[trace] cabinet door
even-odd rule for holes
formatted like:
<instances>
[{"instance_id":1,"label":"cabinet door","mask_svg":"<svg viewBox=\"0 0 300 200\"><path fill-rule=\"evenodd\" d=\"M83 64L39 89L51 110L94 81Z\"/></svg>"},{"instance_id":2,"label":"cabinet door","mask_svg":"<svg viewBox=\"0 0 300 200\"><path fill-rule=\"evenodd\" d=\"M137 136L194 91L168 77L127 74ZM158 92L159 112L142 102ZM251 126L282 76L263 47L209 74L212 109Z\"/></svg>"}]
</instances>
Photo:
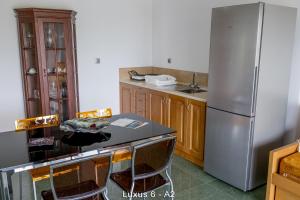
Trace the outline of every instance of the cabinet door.
<instances>
[{"instance_id":1,"label":"cabinet door","mask_svg":"<svg viewBox=\"0 0 300 200\"><path fill-rule=\"evenodd\" d=\"M192 100L188 100L187 111L187 129L186 127L188 140L187 143L187 149L190 155L192 155L196 160L203 161L204 159L204 144L205 124L206 104L202 102Z\"/></svg>"},{"instance_id":2,"label":"cabinet door","mask_svg":"<svg viewBox=\"0 0 300 200\"><path fill-rule=\"evenodd\" d=\"M133 109L132 106L132 86L128 86L130 85L120 83L120 112L123 113L131 113Z\"/></svg>"},{"instance_id":3,"label":"cabinet door","mask_svg":"<svg viewBox=\"0 0 300 200\"><path fill-rule=\"evenodd\" d=\"M176 149L181 151L185 151L186 147L186 140L187 140L185 131L186 123L186 99L182 97L171 95L170 95L168 100L169 100L168 120L168 126L173 129L176 130L177 141L176 142Z\"/></svg>"},{"instance_id":4,"label":"cabinet door","mask_svg":"<svg viewBox=\"0 0 300 200\"><path fill-rule=\"evenodd\" d=\"M75 78L76 68L73 55L72 35L69 33L72 32L72 25L70 20L65 19L43 18L39 18L38 21L39 33L39 37L38 39L41 59L40 64L40 68L43 73L44 98L46 114L59 114L61 122L70 118L74 118L77 110L77 105L78 105L76 93L76 82Z\"/></svg>"},{"instance_id":5,"label":"cabinet door","mask_svg":"<svg viewBox=\"0 0 300 200\"><path fill-rule=\"evenodd\" d=\"M168 125L167 116L167 111L168 107L167 102L167 95L163 93L151 90L150 92L149 90L149 119L161 124L166 125Z\"/></svg>"},{"instance_id":6,"label":"cabinet door","mask_svg":"<svg viewBox=\"0 0 300 200\"><path fill-rule=\"evenodd\" d=\"M134 88L133 91L134 95L133 100L133 112L136 114L141 116L145 118L148 118L147 111L147 89L141 88Z\"/></svg>"},{"instance_id":7,"label":"cabinet door","mask_svg":"<svg viewBox=\"0 0 300 200\"><path fill-rule=\"evenodd\" d=\"M34 22L27 19L19 19L19 31L21 54L23 68L22 72L23 72L24 89L26 110L26 117L35 117L43 115L43 103L42 99L43 89L40 85L41 77L42 79L41 73L38 67L36 45L36 36Z\"/></svg>"}]
</instances>

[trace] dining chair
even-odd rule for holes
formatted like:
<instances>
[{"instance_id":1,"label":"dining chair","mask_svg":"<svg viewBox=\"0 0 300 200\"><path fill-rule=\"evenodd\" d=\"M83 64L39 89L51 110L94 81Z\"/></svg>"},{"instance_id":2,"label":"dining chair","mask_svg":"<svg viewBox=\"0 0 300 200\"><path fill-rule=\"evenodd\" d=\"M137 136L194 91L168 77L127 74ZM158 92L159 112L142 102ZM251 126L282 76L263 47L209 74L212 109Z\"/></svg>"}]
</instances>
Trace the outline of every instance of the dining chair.
<instances>
[{"instance_id":1,"label":"dining chair","mask_svg":"<svg viewBox=\"0 0 300 200\"><path fill-rule=\"evenodd\" d=\"M102 109L96 109L89 111L85 111L76 113L76 117L81 119L84 118L107 118L112 116L112 109L110 108L106 108ZM122 149L114 152L112 161L113 163L117 163L123 161L130 160L131 158L131 151L127 149ZM96 160L95 162L95 168L99 167L98 166L98 162ZM99 165L101 166L101 161Z\"/></svg>"},{"instance_id":2,"label":"dining chair","mask_svg":"<svg viewBox=\"0 0 300 200\"><path fill-rule=\"evenodd\" d=\"M59 117L57 114L55 115L40 116L36 117L23 119L15 120L15 130L18 131L23 131L34 130L34 129L50 127L54 126L58 126L60 122L59 121Z\"/></svg>"},{"instance_id":3,"label":"dining chair","mask_svg":"<svg viewBox=\"0 0 300 200\"><path fill-rule=\"evenodd\" d=\"M89 111L77 112L76 114L76 118L108 118L112 116L112 109L110 108L106 108L102 109L96 109Z\"/></svg>"},{"instance_id":4,"label":"dining chair","mask_svg":"<svg viewBox=\"0 0 300 200\"><path fill-rule=\"evenodd\" d=\"M15 120L15 130L18 131L26 131L33 130L41 128L51 127L58 126L60 122L59 120L59 116L57 115L48 115L46 116L41 116L29 118ZM49 167L41 167L43 168L34 169L30 170L32 180L34 196L34 199L37 200L36 183L39 181L44 180L49 178ZM20 172L19 176L20 190L20 197L22 194L22 175ZM78 167L74 167L67 169L67 171L74 170L78 169Z\"/></svg>"},{"instance_id":5,"label":"dining chair","mask_svg":"<svg viewBox=\"0 0 300 200\"><path fill-rule=\"evenodd\" d=\"M114 182L121 188L129 194L129 199L131 200L133 196L133 193L146 193L155 190L164 186L170 186L171 191L170 194L174 194L173 187L173 182L168 171L170 168L172 156L174 148L176 141L176 136L169 136L167 137L140 144L133 146L132 154L131 167L123 171L119 172L112 173L110 178ZM166 173L166 179L162 174Z\"/></svg>"},{"instance_id":6,"label":"dining chair","mask_svg":"<svg viewBox=\"0 0 300 200\"><path fill-rule=\"evenodd\" d=\"M47 191L42 191L41 193L43 200L78 200L82 199L101 200L108 200L107 192L107 185L111 171L112 156L112 152L107 152L92 156L80 158L56 164L50 165L50 179L51 189ZM57 176L56 174L63 170L63 168L68 167L75 164L81 166L80 171L80 179L74 178L76 174L68 173L64 173ZM99 165L97 174L93 170L94 160L101 161L101 166Z\"/></svg>"}]
</instances>

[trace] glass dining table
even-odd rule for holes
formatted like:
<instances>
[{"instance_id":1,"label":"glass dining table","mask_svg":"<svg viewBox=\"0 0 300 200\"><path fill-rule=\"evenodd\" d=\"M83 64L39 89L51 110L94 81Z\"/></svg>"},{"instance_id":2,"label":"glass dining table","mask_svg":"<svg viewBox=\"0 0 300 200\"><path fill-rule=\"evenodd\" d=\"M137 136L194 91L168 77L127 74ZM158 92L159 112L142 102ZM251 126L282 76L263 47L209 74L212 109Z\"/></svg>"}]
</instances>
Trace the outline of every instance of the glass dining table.
<instances>
[{"instance_id":1,"label":"glass dining table","mask_svg":"<svg viewBox=\"0 0 300 200\"><path fill-rule=\"evenodd\" d=\"M16 173L20 173L57 163L104 153L108 151L114 151L124 149L130 149L133 145L170 136L176 131L134 114L121 114L119 115L115 115L108 119L110 123L122 118L127 118L144 122L148 122L143 126L135 129L111 125L104 128L101 133L75 133L62 131L57 127L46 128L29 131L13 131L0 133L0 171L1 175L0 179L1 189L1 199L6 200L12 200L12 195L11 176ZM42 137L54 138L53 145L38 147L32 147L28 141L33 138L44 138Z\"/></svg>"}]
</instances>

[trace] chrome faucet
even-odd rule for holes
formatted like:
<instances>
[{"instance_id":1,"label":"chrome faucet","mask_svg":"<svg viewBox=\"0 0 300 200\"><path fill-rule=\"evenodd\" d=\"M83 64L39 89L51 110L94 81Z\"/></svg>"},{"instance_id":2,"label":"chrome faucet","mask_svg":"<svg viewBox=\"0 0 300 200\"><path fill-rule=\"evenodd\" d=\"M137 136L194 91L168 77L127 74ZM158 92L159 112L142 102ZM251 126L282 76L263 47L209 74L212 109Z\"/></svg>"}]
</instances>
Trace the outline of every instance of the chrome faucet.
<instances>
[{"instance_id":1,"label":"chrome faucet","mask_svg":"<svg viewBox=\"0 0 300 200\"><path fill-rule=\"evenodd\" d=\"M196 84L195 82L195 78L196 74L194 71L193 75L192 82L189 86L193 88L197 88L198 86L197 82Z\"/></svg>"}]
</instances>

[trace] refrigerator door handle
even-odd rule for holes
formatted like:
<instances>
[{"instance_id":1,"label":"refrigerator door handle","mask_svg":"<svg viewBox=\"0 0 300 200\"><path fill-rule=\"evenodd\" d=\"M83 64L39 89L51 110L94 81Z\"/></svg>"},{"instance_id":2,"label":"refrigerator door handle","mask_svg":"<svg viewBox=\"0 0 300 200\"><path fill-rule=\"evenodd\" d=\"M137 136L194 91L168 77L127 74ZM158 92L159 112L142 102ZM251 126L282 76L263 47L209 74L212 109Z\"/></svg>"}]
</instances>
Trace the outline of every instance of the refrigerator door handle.
<instances>
[{"instance_id":1,"label":"refrigerator door handle","mask_svg":"<svg viewBox=\"0 0 300 200\"><path fill-rule=\"evenodd\" d=\"M248 188L250 184L251 180L251 172L250 168L251 168L252 159L253 149L252 150L253 144L254 127L254 118L252 118L250 122L250 134L248 146L248 153L247 160L247 164L248 168L247 166L246 182L247 187L246 190L249 190L249 188Z\"/></svg>"},{"instance_id":2,"label":"refrigerator door handle","mask_svg":"<svg viewBox=\"0 0 300 200\"><path fill-rule=\"evenodd\" d=\"M258 85L259 68L258 66L257 66L255 66L254 71L254 75L253 88L252 103L251 112L251 116L255 116L256 104L257 91Z\"/></svg>"}]
</instances>

